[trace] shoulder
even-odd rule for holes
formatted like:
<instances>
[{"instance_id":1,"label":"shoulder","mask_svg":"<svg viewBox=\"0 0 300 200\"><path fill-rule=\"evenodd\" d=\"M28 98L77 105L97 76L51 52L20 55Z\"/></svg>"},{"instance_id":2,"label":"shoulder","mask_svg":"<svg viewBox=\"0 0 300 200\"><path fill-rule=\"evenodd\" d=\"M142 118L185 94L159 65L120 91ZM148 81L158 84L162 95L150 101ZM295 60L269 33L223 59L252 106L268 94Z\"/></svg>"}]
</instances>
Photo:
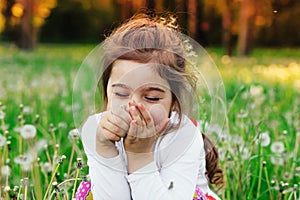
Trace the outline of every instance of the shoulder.
<instances>
[{"instance_id":1,"label":"shoulder","mask_svg":"<svg viewBox=\"0 0 300 200\"><path fill-rule=\"evenodd\" d=\"M92 153L95 149L96 134L98 126L102 113L97 113L99 114L96 114L89 116L85 122L83 124L81 128L79 128L79 131L82 142L85 149L86 153Z\"/></svg>"},{"instance_id":2,"label":"shoulder","mask_svg":"<svg viewBox=\"0 0 300 200\"><path fill-rule=\"evenodd\" d=\"M198 127L194 125L194 123L186 116L182 116L181 123L179 127L175 129L160 137L156 143L155 150L158 156L157 163L158 166L162 167L170 164L177 160L185 157L195 159L197 160L205 157L204 146L202 136L200 131Z\"/></svg>"}]
</instances>

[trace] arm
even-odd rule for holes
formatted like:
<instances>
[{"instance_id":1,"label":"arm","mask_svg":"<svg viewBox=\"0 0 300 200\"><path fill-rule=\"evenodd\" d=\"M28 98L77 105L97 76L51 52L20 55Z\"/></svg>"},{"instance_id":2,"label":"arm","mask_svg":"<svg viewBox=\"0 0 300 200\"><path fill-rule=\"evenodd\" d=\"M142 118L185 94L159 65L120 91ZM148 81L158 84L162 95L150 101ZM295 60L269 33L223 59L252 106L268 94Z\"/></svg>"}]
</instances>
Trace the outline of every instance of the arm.
<instances>
[{"instance_id":1,"label":"arm","mask_svg":"<svg viewBox=\"0 0 300 200\"><path fill-rule=\"evenodd\" d=\"M127 172L123 159L118 150L115 146L112 152L105 155L111 155L105 157L99 154L96 148L96 133L98 128L99 120L99 116L94 115L89 117L87 121L84 125L81 132L84 149L88 159L89 172L91 177L92 191L94 199L101 200L112 199L112 200L121 198L125 200L131 199L130 194L130 190L125 176Z\"/></svg>"},{"instance_id":2,"label":"arm","mask_svg":"<svg viewBox=\"0 0 300 200\"><path fill-rule=\"evenodd\" d=\"M133 173L127 176L128 181L130 185L133 199L146 199L157 200L161 199L168 200L187 200L192 199L196 186L199 169L201 164L205 163L205 156L201 134L197 131L193 124L186 122L185 126L181 128L180 133L169 133L167 137L174 137L170 134L176 134L175 139L171 139L165 144L161 143L160 146L156 150L160 155L162 165L160 170L158 170L156 164L153 162Z\"/></svg>"}]
</instances>

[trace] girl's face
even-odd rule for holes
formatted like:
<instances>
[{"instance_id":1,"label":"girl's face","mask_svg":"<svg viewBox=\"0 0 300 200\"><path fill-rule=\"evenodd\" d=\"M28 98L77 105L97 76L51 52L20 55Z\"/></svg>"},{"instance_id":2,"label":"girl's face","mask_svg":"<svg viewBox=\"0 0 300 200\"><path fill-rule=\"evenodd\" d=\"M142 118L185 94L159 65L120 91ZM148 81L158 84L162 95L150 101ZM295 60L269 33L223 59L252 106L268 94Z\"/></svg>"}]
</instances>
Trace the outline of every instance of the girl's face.
<instances>
[{"instance_id":1,"label":"girl's face","mask_svg":"<svg viewBox=\"0 0 300 200\"><path fill-rule=\"evenodd\" d=\"M153 64L145 64L127 60L116 60L113 64L113 66L110 77L108 81L107 92L108 103L107 106L107 110L111 110L118 109L123 106L127 108L130 101L134 101L136 103L140 103L144 104L150 113L153 119L155 124L157 124L162 121L168 117L172 106L172 95L169 84L166 80L161 78L154 68Z\"/></svg>"}]
</instances>

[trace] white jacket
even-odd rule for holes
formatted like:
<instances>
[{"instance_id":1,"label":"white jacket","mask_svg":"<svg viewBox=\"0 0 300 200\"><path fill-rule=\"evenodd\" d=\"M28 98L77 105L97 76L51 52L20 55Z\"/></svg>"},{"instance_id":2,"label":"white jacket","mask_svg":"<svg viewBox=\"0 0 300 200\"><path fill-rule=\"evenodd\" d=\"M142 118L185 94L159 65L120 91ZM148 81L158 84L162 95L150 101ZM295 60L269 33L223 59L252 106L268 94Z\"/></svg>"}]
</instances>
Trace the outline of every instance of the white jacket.
<instances>
[{"instance_id":1,"label":"white jacket","mask_svg":"<svg viewBox=\"0 0 300 200\"><path fill-rule=\"evenodd\" d=\"M81 135L85 152L88 159L89 173L91 180L92 188L92 192L94 200L132 200L192 200L195 190L197 184L203 193L219 199L209 188L205 173L205 154L202 136L198 128L192 123L188 117L183 116L181 125L178 129L159 137L154 146L154 161L133 173L128 175L127 170L127 162L122 140L116 143L116 147L120 155L113 158L104 158L96 152L96 133L101 113L89 117L81 130ZM174 123L172 116L170 123Z\"/></svg>"}]
</instances>

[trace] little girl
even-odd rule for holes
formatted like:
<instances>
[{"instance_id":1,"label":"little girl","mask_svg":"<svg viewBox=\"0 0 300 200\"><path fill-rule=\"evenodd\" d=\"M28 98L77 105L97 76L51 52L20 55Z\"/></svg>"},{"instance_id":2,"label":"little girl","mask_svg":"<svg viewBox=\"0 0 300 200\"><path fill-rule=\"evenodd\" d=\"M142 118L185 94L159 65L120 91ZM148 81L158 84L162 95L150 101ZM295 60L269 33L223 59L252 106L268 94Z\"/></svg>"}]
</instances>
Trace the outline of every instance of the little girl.
<instances>
[{"instance_id":1,"label":"little girl","mask_svg":"<svg viewBox=\"0 0 300 200\"><path fill-rule=\"evenodd\" d=\"M82 127L81 134L85 152L88 158L89 174L91 181L91 189L94 200L112 200L117 199L128 200L132 199L139 200L157 200L220 199L210 189L208 184L222 184L222 171L218 166L218 154L211 142L200 133L200 129L195 120L189 118L194 106L193 97L196 80L188 68L188 64L185 58L185 51L183 39L173 18L152 17L140 14L135 16L115 30L103 43L104 55L98 55L103 56L102 77L99 83L103 96L103 112L90 116ZM78 200L84 196L79 188L77 195Z\"/></svg>"}]
</instances>

